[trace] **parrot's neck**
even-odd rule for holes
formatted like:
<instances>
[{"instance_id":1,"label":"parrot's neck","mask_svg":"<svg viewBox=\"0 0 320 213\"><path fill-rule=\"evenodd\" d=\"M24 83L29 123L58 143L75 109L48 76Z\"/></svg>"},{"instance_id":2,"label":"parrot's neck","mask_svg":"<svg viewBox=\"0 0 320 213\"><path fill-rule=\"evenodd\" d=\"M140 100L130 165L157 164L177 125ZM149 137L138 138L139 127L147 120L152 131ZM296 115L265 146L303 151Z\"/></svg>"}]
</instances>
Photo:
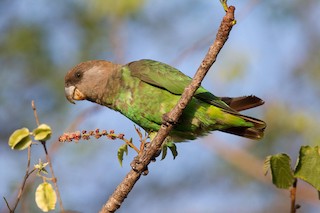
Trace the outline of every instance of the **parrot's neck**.
<instances>
[{"instance_id":1,"label":"parrot's neck","mask_svg":"<svg viewBox=\"0 0 320 213\"><path fill-rule=\"evenodd\" d=\"M120 87L121 87L121 82L122 78L120 68L121 70L120 66L119 68L115 69L111 74L109 73L108 79L104 81L103 82L99 87L103 88L101 89L99 89L96 94L96 99L92 101L95 102L101 105L108 106L106 107L114 108L113 105L115 101L115 100L118 96Z\"/></svg>"}]
</instances>

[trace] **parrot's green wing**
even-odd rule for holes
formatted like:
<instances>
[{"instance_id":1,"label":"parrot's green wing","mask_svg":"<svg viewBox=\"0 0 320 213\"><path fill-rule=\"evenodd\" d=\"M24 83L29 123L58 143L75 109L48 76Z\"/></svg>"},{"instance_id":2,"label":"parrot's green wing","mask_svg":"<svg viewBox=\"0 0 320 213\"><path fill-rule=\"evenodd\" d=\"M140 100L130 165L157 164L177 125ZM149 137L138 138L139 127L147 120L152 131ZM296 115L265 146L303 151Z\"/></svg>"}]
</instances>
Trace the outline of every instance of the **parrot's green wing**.
<instances>
[{"instance_id":1,"label":"parrot's green wing","mask_svg":"<svg viewBox=\"0 0 320 213\"><path fill-rule=\"evenodd\" d=\"M144 59L142 60L132 62L127 65L131 71L131 75L138 78L146 83L154 85L158 87L163 88L174 94L181 95L186 87L189 85L192 79L184 74L178 70L166 64L156 61ZM235 113L236 111L231 108L224 102L220 98L215 96L201 86L196 92L194 96L196 98L223 109L227 111Z\"/></svg>"}]
</instances>

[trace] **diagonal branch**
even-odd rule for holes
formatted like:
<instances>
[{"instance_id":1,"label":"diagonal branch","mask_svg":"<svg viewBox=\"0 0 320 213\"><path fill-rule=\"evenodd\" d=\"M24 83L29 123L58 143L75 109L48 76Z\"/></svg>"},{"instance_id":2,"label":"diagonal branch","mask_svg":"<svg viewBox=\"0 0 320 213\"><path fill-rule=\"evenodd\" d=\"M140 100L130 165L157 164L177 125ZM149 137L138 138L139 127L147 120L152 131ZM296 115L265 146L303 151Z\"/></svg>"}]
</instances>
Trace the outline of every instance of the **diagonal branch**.
<instances>
[{"instance_id":1,"label":"diagonal branch","mask_svg":"<svg viewBox=\"0 0 320 213\"><path fill-rule=\"evenodd\" d=\"M149 148L146 149L133 160L131 164L132 169L130 171L123 180L117 187L107 202L100 211L101 213L114 212L119 208L134 186L141 176L146 171L149 164L154 157L161 148L163 142L173 128L174 124L177 123L183 111L192 98L195 92L200 86L202 81L212 65L216 60L217 56L228 38L230 32L235 22L234 15L235 7L230 6L226 12L226 14L223 19L220 26L214 42L210 47L205 57L199 67L193 79L188 87L186 87L179 101L172 111L164 116L164 122L161 127L156 136L152 141Z\"/></svg>"}]
</instances>

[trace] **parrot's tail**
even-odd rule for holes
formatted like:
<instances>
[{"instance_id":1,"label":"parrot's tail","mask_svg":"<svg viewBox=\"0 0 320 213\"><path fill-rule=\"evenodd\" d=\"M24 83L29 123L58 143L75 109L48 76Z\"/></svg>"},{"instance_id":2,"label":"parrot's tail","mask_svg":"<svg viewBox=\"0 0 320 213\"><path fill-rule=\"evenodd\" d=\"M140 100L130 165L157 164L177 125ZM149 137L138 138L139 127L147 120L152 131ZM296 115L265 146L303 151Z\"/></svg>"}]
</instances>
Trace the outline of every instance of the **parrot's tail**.
<instances>
[{"instance_id":1,"label":"parrot's tail","mask_svg":"<svg viewBox=\"0 0 320 213\"><path fill-rule=\"evenodd\" d=\"M244 137L251 139L260 139L263 137L264 133L264 129L266 128L266 124L264 121L251 117L239 114L237 112L253 108L261 105L265 102L259 98L255 96L251 95L252 96L245 96L232 98L228 97L220 97L222 101L223 101L231 108L236 112L229 112L229 113L241 118L248 122L252 123L254 125L251 127L232 127L224 129L221 130L221 131Z\"/></svg>"},{"instance_id":2,"label":"parrot's tail","mask_svg":"<svg viewBox=\"0 0 320 213\"><path fill-rule=\"evenodd\" d=\"M239 112L240 111L241 111L253 108L264 104L264 101L256 96L251 95L249 96L244 96L231 98L229 97L220 97L222 101L223 101L231 108Z\"/></svg>"},{"instance_id":3,"label":"parrot's tail","mask_svg":"<svg viewBox=\"0 0 320 213\"><path fill-rule=\"evenodd\" d=\"M263 138L264 132L265 127L266 129L266 124L264 121L254 118L247 116L241 115L239 114L238 116L245 120L247 122L249 122L253 124L255 126L251 127L232 127L221 130L220 131L240 136L251 139L253 139L257 140Z\"/></svg>"}]
</instances>

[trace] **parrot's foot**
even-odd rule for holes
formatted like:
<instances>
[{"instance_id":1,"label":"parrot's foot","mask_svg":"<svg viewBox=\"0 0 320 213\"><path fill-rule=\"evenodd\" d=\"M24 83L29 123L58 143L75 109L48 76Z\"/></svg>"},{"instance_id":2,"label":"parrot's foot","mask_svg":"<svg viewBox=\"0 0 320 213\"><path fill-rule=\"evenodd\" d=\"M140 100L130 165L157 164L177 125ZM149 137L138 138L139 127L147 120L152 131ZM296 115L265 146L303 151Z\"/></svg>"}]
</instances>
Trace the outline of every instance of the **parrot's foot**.
<instances>
[{"instance_id":1,"label":"parrot's foot","mask_svg":"<svg viewBox=\"0 0 320 213\"><path fill-rule=\"evenodd\" d=\"M169 113L165 113L164 115L163 113L162 120L162 124L166 125L164 126L175 125L176 123L178 122L176 122L170 117Z\"/></svg>"},{"instance_id":2,"label":"parrot's foot","mask_svg":"<svg viewBox=\"0 0 320 213\"><path fill-rule=\"evenodd\" d=\"M131 167L135 172L140 173L141 171L141 174L145 176L149 173L147 165L145 168L142 164L140 160L140 156L139 155L135 157L133 161L132 161L130 165Z\"/></svg>"},{"instance_id":3,"label":"parrot's foot","mask_svg":"<svg viewBox=\"0 0 320 213\"><path fill-rule=\"evenodd\" d=\"M142 151L141 153L141 149L139 155L135 157L133 161L130 165L134 171L138 172L139 173L141 172L142 175L147 175L149 173L147 165L145 168L141 162L140 158ZM143 152L147 152L150 147L150 142L146 142L148 143L144 143L143 150ZM160 155L161 151L162 150L158 150L155 155L151 158L151 162L155 162L157 157Z\"/></svg>"}]
</instances>

